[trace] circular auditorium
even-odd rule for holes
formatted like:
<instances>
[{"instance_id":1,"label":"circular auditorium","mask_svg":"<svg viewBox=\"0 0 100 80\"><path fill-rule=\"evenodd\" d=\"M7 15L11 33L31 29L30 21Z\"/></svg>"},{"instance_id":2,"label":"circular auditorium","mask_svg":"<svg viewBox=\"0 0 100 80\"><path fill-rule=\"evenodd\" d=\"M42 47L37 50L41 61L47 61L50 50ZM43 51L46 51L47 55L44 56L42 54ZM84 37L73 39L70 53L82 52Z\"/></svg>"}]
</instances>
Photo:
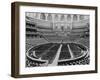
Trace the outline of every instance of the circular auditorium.
<instances>
[{"instance_id":1,"label":"circular auditorium","mask_svg":"<svg viewBox=\"0 0 100 80\"><path fill-rule=\"evenodd\" d=\"M45 66L61 66L78 65L87 65L90 63L89 48L89 15L73 14L69 14L51 13L46 13L30 12L26 12L26 67L35 67L40 66L38 67Z\"/></svg>"}]
</instances>

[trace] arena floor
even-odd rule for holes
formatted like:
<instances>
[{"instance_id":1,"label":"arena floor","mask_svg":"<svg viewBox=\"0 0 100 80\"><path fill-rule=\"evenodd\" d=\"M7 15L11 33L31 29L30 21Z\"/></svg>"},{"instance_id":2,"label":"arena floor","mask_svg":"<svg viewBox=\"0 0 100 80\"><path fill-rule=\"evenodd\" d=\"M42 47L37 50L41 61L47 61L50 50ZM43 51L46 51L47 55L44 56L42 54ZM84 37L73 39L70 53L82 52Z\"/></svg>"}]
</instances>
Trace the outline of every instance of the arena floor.
<instances>
[{"instance_id":1,"label":"arena floor","mask_svg":"<svg viewBox=\"0 0 100 80\"><path fill-rule=\"evenodd\" d=\"M37 39L35 38L33 39L26 39L26 53L30 55L27 55L30 56L32 60L31 60L28 58L30 57L26 58L26 67L41 66L55 66L59 65L57 66L62 65L60 66L65 65L82 65L89 64L89 51L87 53L87 50L89 50L89 40L88 38L83 38L83 39L81 38L73 42L71 40L70 42L66 40L62 42L61 41L57 41L56 44L54 40L54 42L49 42L46 40L42 38ZM85 54L86 52L86 56ZM29 64L30 62L30 66ZM81 45L78 45L79 44ZM33 53L34 52L36 53ZM36 61L33 61L34 60Z\"/></svg>"}]
</instances>

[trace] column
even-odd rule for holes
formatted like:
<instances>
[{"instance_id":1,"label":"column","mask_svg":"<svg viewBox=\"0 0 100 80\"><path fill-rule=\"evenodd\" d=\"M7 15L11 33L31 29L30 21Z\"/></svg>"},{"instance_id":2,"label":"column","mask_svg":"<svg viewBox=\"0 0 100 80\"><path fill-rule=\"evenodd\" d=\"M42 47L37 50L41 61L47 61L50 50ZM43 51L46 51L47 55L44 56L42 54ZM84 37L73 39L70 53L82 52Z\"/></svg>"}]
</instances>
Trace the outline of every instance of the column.
<instances>
[{"instance_id":1,"label":"column","mask_svg":"<svg viewBox=\"0 0 100 80\"><path fill-rule=\"evenodd\" d=\"M71 22L73 22L73 14L71 14Z\"/></svg>"},{"instance_id":2,"label":"column","mask_svg":"<svg viewBox=\"0 0 100 80\"><path fill-rule=\"evenodd\" d=\"M67 29L67 15L68 17L67 13L65 16L64 14L65 21L64 19L65 23L65 32Z\"/></svg>"},{"instance_id":3,"label":"column","mask_svg":"<svg viewBox=\"0 0 100 80\"><path fill-rule=\"evenodd\" d=\"M55 17L55 14L50 15L52 16L52 20L54 23L55 19L54 21Z\"/></svg>"},{"instance_id":4,"label":"column","mask_svg":"<svg viewBox=\"0 0 100 80\"><path fill-rule=\"evenodd\" d=\"M47 22L48 13L45 13L45 19Z\"/></svg>"},{"instance_id":5,"label":"column","mask_svg":"<svg viewBox=\"0 0 100 80\"><path fill-rule=\"evenodd\" d=\"M52 22L53 26L52 27L54 31L55 27L55 14L50 15L52 16Z\"/></svg>"},{"instance_id":6,"label":"column","mask_svg":"<svg viewBox=\"0 0 100 80\"><path fill-rule=\"evenodd\" d=\"M57 22L58 26L58 30L62 30L60 29L61 25L59 22L61 20L61 16L62 15L58 14L58 24Z\"/></svg>"}]
</instances>

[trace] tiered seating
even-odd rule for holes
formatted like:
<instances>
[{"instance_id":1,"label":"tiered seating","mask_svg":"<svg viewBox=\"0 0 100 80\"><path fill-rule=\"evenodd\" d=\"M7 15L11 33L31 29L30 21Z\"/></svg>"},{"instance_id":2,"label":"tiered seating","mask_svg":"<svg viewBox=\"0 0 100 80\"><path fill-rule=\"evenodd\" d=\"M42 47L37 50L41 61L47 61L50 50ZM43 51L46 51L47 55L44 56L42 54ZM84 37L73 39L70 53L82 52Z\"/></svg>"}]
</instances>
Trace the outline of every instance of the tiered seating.
<instances>
[{"instance_id":1,"label":"tiered seating","mask_svg":"<svg viewBox=\"0 0 100 80\"><path fill-rule=\"evenodd\" d=\"M83 44L89 48L89 38L79 38L81 39L77 40L77 43L79 43Z\"/></svg>"},{"instance_id":2,"label":"tiered seating","mask_svg":"<svg viewBox=\"0 0 100 80\"><path fill-rule=\"evenodd\" d=\"M30 23L28 20L26 23L26 37L29 38L35 38L33 37L38 38L42 38L42 36L37 30L36 23L32 23L34 22Z\"/></svg>"},{"instance_id":3,"label":"tiered seating","mask_svg":"<svg viewBox=\"0 0 100 80\"><path fill-rule=\"evenodd\" d=\"M82 65L89 64L89 57L90 56L86 57L87 54L82 53L82 51L87 51L86 47L83 46L79 44L74 43L48 43L46 44L42 44L32 48L27 52L28 57L27 66L43 66L43 65L45 66L49 64L52 64L53 60L54 60L60 45L61 44L62 44L62 46L59 57L58 61L58 65ZM70 47L71 50L74 57L73 59L71 56L71 51L70 53L69 48ZM47 61L48 61L48 63L44 62ZM35 53L32 52L36 51L35 52ZM69 46L68 48L68 44ZM83 54L84 56L82 56ZM45 61L42 61L43 60Z\"/></svg>"},{"instance_id":4,"label":"tiered seating","mask_svg":"<svg viewBox=\"0 0 100 80\"><path fill-rule=\"evenodd\" d=\"M76 65L87 65L91 62L90 61L89 57L86 57L78 60L70 61L62 62L58 62L58 66L63 66ZM41 67L39 66L43 67L41 66L46 66L49 65L45 62L41 63L43 62L36 62L29 59L26 59L26 67L39 67L37 66Z\"/></svg>"},{"instance_id":5,"label":"tiered seating","mask_svg":"<svg viewBox=\"0 0 100 80\"><path fill-rule=\"evenodd\" d=\"M35 23L30 23L28 20L26 23L26 27L35 27Z\"/></svg>"},{"instance_id":6,"label":"tiered seating","mask_svg":"<svg viewBox=\"0 0 100 80\"><path fill-rule=\"evenodd\" d=\"M50 21L40 20L42 19L37 19L29 17L27 17L26 22L33 23L37 24L37 27L42 26L40 27L46 28L50 28L51 26L51 22Z\"/></svg>"},{"instance_id":7,"label":"tiered seating","mask_svg":"<svg viewBox=\"0 0 100 80\"><path fill-rule=\"evenodd\" d=\"M74 29L75 28L77 28L82 27L80 28L88 27L89 26L88 22L89 24L89 19L85 19L87 20L83 20L78 22L73 22Z\"/></svg>"},{"instance_id":8,"label":"tiered seating","mask_svg":"<svg viewBox=\"0 0 100 80\"><path fill-rule=\"evenodd\" d=\"M25 46L26 48L26 53L29 49L29 47L30 49L33 45L26 43L27 46Z\"/></svg>"},{"instance_id":9,"label":"tiered seating","mask_svg":"<svg viewBox=\"0 0 100 80\"><path fill-rule=\"evenodd\" d=\"M65 28L67 25L67 28L64 33L64 28L59 29L61 28L55 29L57 28L53 29L55 28L53 27L57 27L53 25L53 22L49 21L41 20L43 19L38 19L27 17L26 18L26 53L29 50L28 54L28 56L26 58L26 66L30 67L37 66L42 66L43 64L46 65L45 62L46 64L45 60L48 60L48 63L51 64L55 57L57 53L59 47L61 43L62 44L63 44L61 50L59 57L58 64L59 65L79 65L83 64L81 65L89 64L89 57L85 57L81 55L83 55L82 50L85 51L87 50L84 46L73 43L68 43L67 41L69 41L74 42L74 41L79 39L80 41L77 41L77 43L81 43L87 45L88 49L89 47L89 38L88 40L89 35L89 20L85 20L77 22L78 21L69 24L69 31L68 28L68 21L67 23L64 21L57 22L57 24L64 24ZM72 59L71 60L72 56L71 53L70 55L69 49L67 45L69 45L70 48L73 54L74 58ZM86 37L84 36L88 36L86 38L87 40L84 39L80 40L80 39ZM62 43L60 42L64 42L65 40L66 42L67 43ZM49 42L53 42L51 43L47 43L47 41ZM35 51L34 55L33 52L33 51ZM63 33L65 34L63 37ZM33 48L30 47L34 46L33 47ZM30 48L31 48L30 51L29 48ZM46 43L48 44L43 44ZM30 45L31 44L33 45ZM39 46L36 46L37 45ZM37 47L34 47L35 46ZM81 56L83 57L80 57ZM42 61L43 60L45 61Z\"/></svg>"},{"instance_id":10,"label":"tiered seating","mask_svg":"<svg viewBox=\"0 0 100 80\"><path fill-rule=\"evenodd\" d=\"M41 61L31 60L30 58L26 57L26 67L35 67L46 66L47 64L46 65L47 62L46 61L42 61L41 59Z\"/></svg>"},{"instance_id":11,"label":"tiered seating","mask_svg":"<svg viewBox=\"0 0 100 80\"><path fill-rule=\"evenodd\" d=\"M87 63L87 66L90 62L89 56L87 57L85 57L78 59L70 61L58 62L58 66L62 66L63 64L63 66L68 65L86 65Z\"/></svg>"},{"instance_id":12,"label":"tiered seating","mask_svg":"<svg viewBox=\"0 0 100 80\"><path fill-rule=\"evenodd\" d=\"M26 31L29 32L37 32L37 30L35 29L26 28Z\"/></svg>"},{"instance_id":13,"label":"tiered seating","mask_svg":"<svg viewBox=\"0 0 100 80\"><path fill-rule=\"evenodd\" d=\"M62 42L60 41L64 38L57 36L59 35L53 34L55 35L45 35L45 36L49 41L54 42Z\"/></svg>"}]
</instances>

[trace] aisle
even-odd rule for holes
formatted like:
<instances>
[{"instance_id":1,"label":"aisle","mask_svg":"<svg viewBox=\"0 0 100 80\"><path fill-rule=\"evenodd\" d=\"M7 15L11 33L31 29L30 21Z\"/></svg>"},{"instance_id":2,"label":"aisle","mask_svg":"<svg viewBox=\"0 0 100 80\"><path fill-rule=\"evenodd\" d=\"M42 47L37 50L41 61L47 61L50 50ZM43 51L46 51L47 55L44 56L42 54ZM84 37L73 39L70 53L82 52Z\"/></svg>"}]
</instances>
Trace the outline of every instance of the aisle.
<instances>
[{"instance_id":1,"label":"aisle","mask_svg":"<svg viewBox=\"0 0 100 80\"><path fill-rule=\"evenodd\" d=\"M51 64L48 64L48 66L57 66L59 57L60 55L61 50L62 46L62 44L60 44L60 46L57 52L57 56L56 54L55 58Z\"/></svg>"},{"instance_id":2,"label":"aisle","mask_svg":"<svg viewBox=\"0 0 100 80\"><path fill-rule=\"evenodd\" d=\"M74 57L74 55L68 43L67 47L68 45L68 49L71 56L71 59L75 58Z\"/></svg>"}]
</instances>

